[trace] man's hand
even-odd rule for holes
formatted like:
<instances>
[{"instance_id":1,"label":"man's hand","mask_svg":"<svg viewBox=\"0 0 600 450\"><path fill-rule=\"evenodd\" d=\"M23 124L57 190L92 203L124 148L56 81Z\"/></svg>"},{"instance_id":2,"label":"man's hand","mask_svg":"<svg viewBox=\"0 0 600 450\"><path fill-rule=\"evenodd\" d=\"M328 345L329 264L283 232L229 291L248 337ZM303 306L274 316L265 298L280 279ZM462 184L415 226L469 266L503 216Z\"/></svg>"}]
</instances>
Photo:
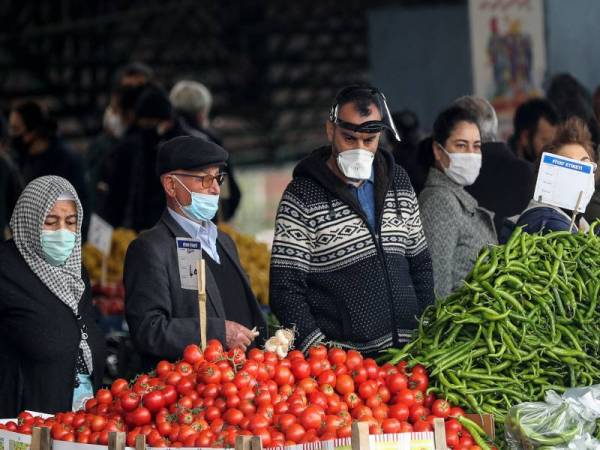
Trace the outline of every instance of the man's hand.
<instances>
[{"instance_id":1,"label":"man's hand","mask_svg":"<svg viewBox=\"0 0 600 450\"><path fill-rule=\"evenodd\" d=\"M240 324L232 321L225 320L225 325L226 345L228 349L240 347L245 351L248 346L252 343L256 336L254 332Z\"/></svg>"}]
</instances>

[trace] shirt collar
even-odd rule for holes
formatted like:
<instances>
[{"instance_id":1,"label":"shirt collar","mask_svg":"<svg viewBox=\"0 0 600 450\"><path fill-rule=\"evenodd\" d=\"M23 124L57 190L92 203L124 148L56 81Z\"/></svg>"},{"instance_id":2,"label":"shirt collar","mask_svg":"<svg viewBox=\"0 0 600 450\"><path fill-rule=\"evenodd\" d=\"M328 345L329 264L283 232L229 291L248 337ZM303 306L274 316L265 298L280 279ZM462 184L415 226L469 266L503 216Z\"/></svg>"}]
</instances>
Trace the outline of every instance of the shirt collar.
<instances>
[{"instance_id":1,"label":"shirt collar","mask_svg":"<svg viewBox=\"0 0 600 450\"><path fill-rule=\"evenodd\" d=\"M218 234L218 227L211 221L195 222L180 214L170 208L167 208L170 214L173 218L190 237L201 242L203 249L215 262L220 263L216 245Z\"/></svg>"}]
</instances>

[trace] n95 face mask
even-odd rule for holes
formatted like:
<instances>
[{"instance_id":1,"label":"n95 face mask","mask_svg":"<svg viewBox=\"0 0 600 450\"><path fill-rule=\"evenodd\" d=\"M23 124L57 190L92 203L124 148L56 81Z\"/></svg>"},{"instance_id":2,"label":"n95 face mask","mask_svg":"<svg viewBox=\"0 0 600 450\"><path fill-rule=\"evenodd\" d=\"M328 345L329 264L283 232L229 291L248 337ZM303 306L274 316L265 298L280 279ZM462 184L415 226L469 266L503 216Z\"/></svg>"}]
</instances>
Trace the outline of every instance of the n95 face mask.
<instances>
[{"instance_id":1,"label":"n95 face mask","mask_svg":"<svg viewBox=\"0 0 600 450\"><path fill-rule=\"evenodd\" d=\"M366 180L371 177L372 165L374 158L374 153L364 149L359 148L344 151L339 153L336 159L338 167L340 170L347 178L355 180Z\"/></svg>"}]
</instances>

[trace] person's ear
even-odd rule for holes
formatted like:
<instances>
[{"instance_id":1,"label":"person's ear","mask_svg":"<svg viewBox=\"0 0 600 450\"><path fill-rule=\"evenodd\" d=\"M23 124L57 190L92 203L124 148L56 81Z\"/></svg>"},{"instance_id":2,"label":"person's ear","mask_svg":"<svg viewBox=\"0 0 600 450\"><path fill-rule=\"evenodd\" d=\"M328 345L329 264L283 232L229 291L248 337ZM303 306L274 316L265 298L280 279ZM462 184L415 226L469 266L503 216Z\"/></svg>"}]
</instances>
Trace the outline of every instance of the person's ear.
<instances>
[{"instance_id":1,"label":"person's ear","mask_svg":"<svg viewBox=\"0 0 600 450\"><path fill-rule=\"evenodd\" d=\"M168 196L172 198L176 198L175 185L175 181L172 176L163 175L161 178L161 182L164 190L167 195Z\"/></svg>"},{"instance_id":2,"label":"person's ear","mask_svg":"<svg viewBox=\"0 0 600 450\"><path fill-rule=\"evenodd\" d=\"M518 141L520 147L527 147L529 144L529 131L527 130L522 130L519 136Z\"/></svg>"},{"instance_id":3,"label":"person's ear","mask_svg":"<svg viewBox=\"0 0 600 450\"><path fill-rule=\"evenodd\" d=\"M329 143L332 143L333 141L333 137L335 129L334 125L331 121L327 120L325 126L326 124L326 130Z\"/></svg>"},{"instance_id":4,"label":"person's ear","mask_svg":"<svg viewBox=\"0 0 600 450\"><path fill-rule=\"evenodd\" d=\"M435 161L441 162L443 152L440 147L440 144L435 141L432 141L432 149Z\"/></svg>"}]
</instances>

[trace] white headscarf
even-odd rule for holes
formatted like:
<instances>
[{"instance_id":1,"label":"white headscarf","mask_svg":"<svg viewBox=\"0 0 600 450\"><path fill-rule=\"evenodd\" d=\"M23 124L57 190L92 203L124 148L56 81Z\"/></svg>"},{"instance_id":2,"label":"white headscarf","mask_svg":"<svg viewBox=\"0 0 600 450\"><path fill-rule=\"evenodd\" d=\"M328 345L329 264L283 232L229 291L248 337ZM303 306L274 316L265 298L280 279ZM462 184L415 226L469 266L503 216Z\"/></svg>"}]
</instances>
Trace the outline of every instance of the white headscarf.
<instances>
[{"instance_id":1,"label":"white headscarf","mask_svg":"<svg viewBox=\"0 0 600 450\"><path fill-rule=\"evenodd\" d=\"M66 305L71 309L76 318L79 314L78 307L85 289L85 285L81 275L81 230L83 214L83 210L75 189L66 179L56 176L44 176L31 181L25 188L17 202L11 218L10 225L16 247L34 274ZM77 226L75 247L63 266L54 266L45 261L42 248L41 237L44 222L51 209L59 198L72 198L76 205L77 211ZM86 339L81 339L80 344L89 373L92 373L93 365L91 351Z\"/></svg>"}]
</instances>

